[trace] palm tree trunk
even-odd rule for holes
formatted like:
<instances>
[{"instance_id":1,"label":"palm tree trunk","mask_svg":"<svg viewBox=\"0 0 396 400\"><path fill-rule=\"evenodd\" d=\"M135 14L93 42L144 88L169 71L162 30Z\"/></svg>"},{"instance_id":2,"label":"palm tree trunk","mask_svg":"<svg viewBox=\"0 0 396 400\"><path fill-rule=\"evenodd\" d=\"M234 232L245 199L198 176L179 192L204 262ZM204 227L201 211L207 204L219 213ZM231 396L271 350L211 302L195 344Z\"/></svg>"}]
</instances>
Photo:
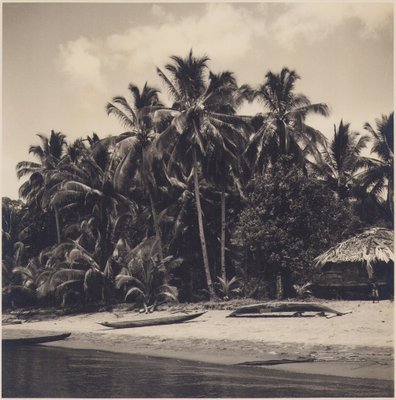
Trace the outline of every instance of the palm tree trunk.
<instances>
[{"instance_id":1,"label":"palm tree trunk","mask_svg":"<svg viewBox=\"0 0 396 400\"><path fill-rule=\"evenodd\" d=\"M289 141L287 129L284 122L278 120L277 125L279 132L279 137L281 153L285 155L289 154Z\"/></svg>"},{"instance_id":2,"label":"palm tree trunk","mask_svg":"<svg viewBox=\"0 0 396 400\"><path fill-rule=\"evenodd\" d=\"M152 187L150 181L147 177L147 172L143 169L145 164L144 161L146 157L147 152L147 148L141 146L141 158L142 162L141 166L142 170L143 183L148 194L151 210L153 221L154 228L156 239L158 243L159 249L159 256L161 263L164 257L163 254L163 249L162 245L161 232L159 224L158 217L156 210L155 204L152 193Z\"/></svg>"},{"instance_id":3,"label":"palm tree trunk","mask_svg":"<svg viewBox=\"0 0 396 400\"><path fill-rule=\"evenodd\" d=\"M386 196L386 204L389 212L389 216L393 222L394 213L394 209L393 196L394 195L393 186L394 181L393 178L393 172L394 170L393 161L392 159L390 170L389 168L389 173L386 174L388 179L388 190ZM392 154L391 152L392 156L393 158L393 152Z\"/></svg>"},{"instance_id":4,"label":"palm tree trunk","mask_svg":"<svg viewBox=\"0 0 396 400\"><path fill-rule=\"evenodd\" d=\"M222 185L221 200L221 276L224 281L226 281L226 276L225 257L225 230L226 226L225 209L226 205L225 190L225 184Z\"/></svg>"},{"instance_id":5,"label":"palm tree trunk","mask_svg":"<svg viewBox=\"0 0 396 400\"><path fill-rule=\"evenodd\" d=\"M393 169L392 167L391 173L388 177L388 182L387 201L388 209L390 213L390 217L393 221L394 213L394 202L393 204L394 198L393 200L394 195L394 191L393 184L394 186L393 173Z\"/></svg>"},{"instance_id":6,"label":"palm tree trunk","mask_svg":"<svg viewBox=\"0 0 396 400\"><path fill-rule=\"evenodd\" d=\"M99 230L101 239L100 242L100 260L99 265L100 263L101 270L103 270L110 255L109 246L111 242L111 229L110 216L106 213L110 210L106 210L103 198L100 203L100 213Z\"/></svg>"},{"instance_id":7,"label":"palm tree trunk","mask_svg":"<svg viewBox=\"0 0 396 400\"><path fill-rule=\"evenodd\" d=\"M193 166L194 182L194 186L195 200L197 213L199 232L203 258L205 274L208 288L211 300L215 297L215 295L209 265L206 243L202 215L202 211L199 192L199 186L197 164L196 150L197 149L193 148Z\"/></svg>"},{"instance_id":8,"label":"palm tree trunk","mask_svg":"<svg viewBox=\"0 0 396 400\"><path fill-rule=\"evenodd\" d=\"M59 219L59 213L57 208L55 207L54 206L55 220L56 224L57 238L57 243L60 244L61 242L61 235Z\"/></svg>"},{"instance_id":9,"label":"palm tree trunk","mask_svg":"<svg viewBox=\"0 0 396 400\"><path fill-rule=\"evenodd\" d=\"M282 299L283 297L283 288L282 275L279 273L276 277L276 298L278 299Z\"/></svg>"},{"instance_id":10,"label":"palm tree trunk","mask_svg":"<svg viewBox=\"0 0 396 400\"><path fill-rule=\"evenodd\" d=\"M151 209L153 220L153 222L155 233L159 248L159 254L160 260L162 263L164 256L163 258L163 253L161 235L158 219L158 216L156 212L155 205L151 191L148 188L148 193L150 201Z\"/></svg>"}]
</instances>

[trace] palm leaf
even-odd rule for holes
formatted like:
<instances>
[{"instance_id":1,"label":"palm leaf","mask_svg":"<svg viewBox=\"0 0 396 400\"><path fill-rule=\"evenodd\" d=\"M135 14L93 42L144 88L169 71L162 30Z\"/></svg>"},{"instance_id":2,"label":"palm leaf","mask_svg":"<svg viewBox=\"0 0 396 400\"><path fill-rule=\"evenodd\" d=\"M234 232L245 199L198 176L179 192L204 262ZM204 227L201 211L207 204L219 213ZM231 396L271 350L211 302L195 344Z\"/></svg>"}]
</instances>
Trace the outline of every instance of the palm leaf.
<instances>
[{"instance_id":1,"label":"palm leaf","mask_svg":"<svg viewBox=\"0 0 396 400\"><path fill-rule=\"evenodd\" d=\"M89 265L99 270L100 270L100 268L96 261L89 255L87 251L80 246L77 246L80 248L75 248L70 251L67 257L67 261L69 262L71 266L79 261L85 261Z\"/></svg>"},{"instance_id":2,"label":"palm leaf","mask_svg":"<svg viewBox=\"0 0 396 400\"><path fill-rule=\"evenodd\" d=\"M50 206L52 207L56 207L58 208L67 206L74 203L79 203L83 201L84 199L84 194L79 191L74 191L68 190L66 191L62 191L55 193L51 200L50 201Z\"/></svg>"},{"instance_id":3,"label":"palm leaf","mask_svg":"<svg viewBox=\"0 0 396 400\"><path fill-rule=\"evenodd\" d=\"M119 288L120 288L125 285L129 285L128 286L133 284L138 287L143 288L144 286L142 282L138 279L135 277L128 275L118 274L115 279L116 287Z\"/></svg>"},{"instance_id":4,"label":"palm leaf","mask_svg":"<svg viewBox=\"0 0 396 400\"><path fill-rule=\"evenodd\" d=\"M159 292L157 296L158 301L159 300L163 299L163 300L167 301L169 300L177 303L178 301L178 295L169 290L169 287L165 287L167 288L162 288Z\"/></svg>"},{"instance_id":5,"label":"palm leaf","mask_svg":"<svg viewBox=\"0 0 396 400\"><path fill-rule=\"evenodd\" d=\"M143 291L137 287L131 287L127 292L125 296L125 300L127 300L129 296L133 295L135 297L140 297L140 296L144 297L145 295Z\"/></svg>"},{"instance_id":6,"label":"palm leaf","mask_svg":"<svg viewBox=\"0 0 396 400\"><path fill-rule=\"evenodd\" d=\"M61 295L64 291L72 289L78 289L82 290L83 289L83 285L82 280L78 279L72 279L62 283L57 286L55 291L56 295Z\"/></svg>"},{"instance_id":7,"label":"palm leaf","mask_svg":"<svg viewBox=\"0 0 396 400\"><path fill-rule=\"evenodd\" d=\"M27 278L33 280L34 280L34 277L32 271L26 267L19 266L12 268L12 273L14 274L18 274L22 275L25 279Z\"/></svg>"},{"instance_id":8,"label":"palm leaf","mask_svg":"<svg viewBox=\"0 0 396 400\"><path fill-rule=\"evenodd\" d=\"M40 171L42 167L40 164L32 162L26 161L20 161L22 162L18 162L16 167L17 173L17 178L19 179L24 176L25 176L34 172L38 172Z\"/></svg>"},{"instance_id":9,"label":"palm leaf","mask_svg":"<svg viewBox=\"0 0 396 400\"><path fill-rule=\"evenodd\" d=\"M63 283L72 280L78 280L83 281L85 275L85 271L76 269L62 269L60 270L55 272L50 278L48 290L52 292L55 291L58 286Z\"/></svg>"},{"instance_id":10,"label":"palm leaf","mask_svg":"<svg viewBox=\"0 0 396 400\"><path fill-rule=\"evenodd\" d=\"M163 81L171 97L176 101L181 100L181 95L178 89L169 79L157 66L156 70L158 75Z\"/></svg>"},{"instance_id":11,"label":"palm leaf","mask_svg":"<svg viewBox=\"0 0 396 400\"><path fill-rule=\"evenodd\" d=\"M108 115L112 115L119 119L126 128L135 128L136 124L136 117L133 112L133 114L129 113L129 115L123 111L114 104L109 102L106 106L106 111ZM125 99L124 99L126 104L127 103Z\"/></svg>"},{"instance_id":12,"label":"palm leaf","mask_svg":"<svg viewBox=\"0 0 396 400\"><path fill-rule=\"evenodd\" d=\"M83 183L75 181L68 181L63 184L63 188L62 189L69 191L79 192L85 194L89 193L93 193L99 196L102 196L102 192L91 187Z\"/></svg>"}]
</instances>

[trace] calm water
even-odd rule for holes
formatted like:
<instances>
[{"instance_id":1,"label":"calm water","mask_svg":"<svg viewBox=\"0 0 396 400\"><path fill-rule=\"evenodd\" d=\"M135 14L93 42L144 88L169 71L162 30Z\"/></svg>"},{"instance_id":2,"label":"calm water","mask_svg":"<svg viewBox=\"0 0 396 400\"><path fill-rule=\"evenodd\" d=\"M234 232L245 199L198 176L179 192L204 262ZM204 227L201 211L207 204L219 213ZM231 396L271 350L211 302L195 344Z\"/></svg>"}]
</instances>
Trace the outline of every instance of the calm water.
<instances>
[{"instance_id":1,"label":"calm water","mask_svg":"<svg viewBox=\"0 0 396 400\"><path fill-rule=\"evenodd\" d=\"M391 397L393 392L393 382L375 380L329 377L317 375L306 375L270 370L266 368L233 366L227 367L208 364L97 351L68 349L42 346L20 346L13 348L3 348L2 361L2 381L3 397L188 397L366 397Z\"/></svg>"}]
</instances>

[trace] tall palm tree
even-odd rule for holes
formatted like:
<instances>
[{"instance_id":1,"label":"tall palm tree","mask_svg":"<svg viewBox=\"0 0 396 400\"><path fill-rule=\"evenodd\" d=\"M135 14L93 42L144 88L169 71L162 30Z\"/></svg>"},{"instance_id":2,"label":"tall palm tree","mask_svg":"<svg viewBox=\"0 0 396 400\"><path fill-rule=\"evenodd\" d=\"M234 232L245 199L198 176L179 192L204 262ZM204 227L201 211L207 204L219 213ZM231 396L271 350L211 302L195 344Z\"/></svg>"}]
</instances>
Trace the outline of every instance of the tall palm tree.
<instances>
[{"instance_id":1,"label":"tall palm tree","mask_svg":"<svg viewBox=\"0 0 396 400\"><path fill-rule=\"evenodd\" d=\"M132 177L136 184L142 184L149 198L155 233L159 244L159 254L162 261L163 257L163 249L160 230L156 208L153 196L153 189L146 178L146 174L143 163L144 153L154 138L153 128L152 111L163 106L160 102L158 97L159 91L155 88L148 86L147 81L141 91L136 85L130 84L128 88L132 95L132 103L130 103L122 96L115 96L112 101L107 104L106 108L107 114L116 116L129 131L129 137L119 143L115 156L119 158L119 162L115 170L113 180L115 189L126 195L132 186Z\"/></svg>"},{"instance_id":2,"label":"tall palm tree","mask_svg":"<svg viewBox=\"0 0 396 400\"><path fill-rule=\"evenodd\" d=\"M45 204L42 204L42 200L47 190L51 189L47 186L47 176L56 170L57 166L65 152L67 144L64 134L52 130L49 138L41 134L36 135L41 139L41 145L31 145L28 151L40 161L38 163L27 161L19 162L16 167L18 179L29 175L28 180L22 184L19 190L19 195L26 200L28 204L34 203L42 209L45 208ZM58 211L55 206L54 211L58 244L61 240L61 237Z\"/></svg>"},{"instance_id":3,"label":"tall palm tree","mask_svg":"<svg viewBox=\"0 0 396 400\"><path fill-rule=\"evenodd\" d=\"M31 177L19 188L19 195L29 203L38 199L38 196L42 194L43 189L44 177L45 172L55 168L62 156L66 147L65 135L59 132L52 131L49 139L45 136L41 134L36 135L41 139L42 145L30 146L29 153L38 158L39 162L22 161L17 164L17 175L18 179L27 176Z\"/></svg>"},{"instance_id":4,"label":"tall palm tree","mask_svg":"<svg viewBox=\"0 0 396 400\"><path fill-rule=\"evenodd\" d=\"M373 140L373 144L371 152L376 158L365 158L363 164L367 168L360 175L360 184L371 194L379 198L386 190L386 205L389 216L393 221L394 211L393 201L394 185L393 175L394 171L394 155L393 151L394 141L394 114L393 112L388 115L383 115L379 118L375 120L376 124L376 130L369 123L365 123L364 127L370 134Z\"/></svg>"},{"instance_id":5,"label":"tall palm tree","mask_svg":"<svg viewBox=\"0 0 396 400\"><path fill-rule=\"evenodd\" d=\"M305 156L309 153L317 154L316 143L325 143L325 137L318 131L305 123L306 117L310 114L319 114L325 116L329 114L328 106L323 103L312 104L308 98L302 94L295 93L295 85L300 76L294 71L284 67L280 73L276 74L270 71L265 75L265 82L258 89L251 92L251 100L256 99L264 105L266 113L257 115L254 121L257 125L257 131L251 138L245 153L252 158L253 167L257 170L261 170L266 163L275 155L293 155L299 164L304 165Z\"/></svg>"},{"instance_id":6,"label":"tall palm tree","mask_svg":"<svg viewBox=\"0 0 396 400\"><path fill-rule=\"evenodd\" d=\"M245 151L245 156L249 161L253 172L262 172L269 163L274 164L279 156L291 156L293 161L306 171L306 161L308 154L317 159L320 155L317 148L318 144L324 145L325 141L324 135L312 127L306 124L306 117L310 114L319 114L325 116L329 114L328 106L323 103L312 104L308 98L302 94L295 93L295 86L300 77L294 70L283 68L278 74L270 71L266 74L264 83L256 90L245 89L246 94L251 100L255 99L264 105L266 113L256 115L251 124L256 127L256 132L250 139ZM278 295L280 298L282 291L281 275L278 276L279 288Z\"/></svg>"},{"instance_id":7,"label":"tall palm tree","mask_svg":"<svg viewBox=\"0 0 396 400\"><path fill-rule=\"evenodd\" d=\"M117 96L112 99L112 102L107 103L106 110L109 115L114 115L122 122L124 126L132 132L138 134L140 130L150 131L151 127L151 118L148 111L151 111L151 106L162 106L158 98L159 91L158 89L151 87L146 82L140 92L139 87L133 84L129 84L128 88L132 96L132 101L131 105L124 96Z\"/></svg>"},{"instance_id":8,"label":"tall palm tree","mask_svg":"<svg viewBox=\"0 0 396 400\"><path fill-rule=\"evenodd\" d=\"M216 146L211 146L211 155L205 160L203 174L205 177L214 182L215 185L221 188L220 198L221 212L220 247L220 275L223 280L227 282L225 259L226 229L226 195L227 187L230 188L234 186L238 186L238 178L240 171L241 154L245 145L244 131L239 136L235 136L238 142L234 142L235 146L231 150L233 155L223 151ZM210 85L229 91L227 97L222 101L217 100L213 105L213 111L219 112L224 114L235 115L238 107L243 99L235 78L231 72L227 71L218 74L210 73ZM227 135L227 127L225 125L223 133Z\"/></svg>"},{"instance_id":9,"label":"tall palm tree","mask_svg":"<svg viewBox=\"0 0 396 400\"><path fill-rule=\"evenodd\" d=\"M349 123L344 124L341 119L338 128L334 124L334 135L330 143L324 146L320 159L316 162L308 163L314 174L324 180L333 191L337 193L339 197L345 199L351 195L351 190L355 184L357 171L361 166L362 159L361 152L366 146L369 140L369 136L360 136L359 133L351 131Z\"/></svg>"},{"instance_id":10,"label":"tall palm tree","mask_svg":"<svg viewBox=\"0 0 396 400\"><path fill-rule=\"evenodd\" d=\"M200 194L199 176L202 171L203 160L211 155L210 147L212 147L225 152L230 158L236 158L234 153L240 133L236 128L236 124L241 125L241 119L227 113L219 108L219 104L232 104L233 86L217 80L213 74L209 74L207 64L209 58L205 56L200 58L193 57L192 49L186 58L171 55L172 62L166 65L167 75L160 69L156 69L168 90L174 102L172 108L174 117L170 128L162 134L159 140L168 151L169 159L167 163L170 175L182 173L186 177L193 175L194 193L204 270L208 289L212 299L215 295L211 274L206 243Z\"/></svg>"}]
</instances>

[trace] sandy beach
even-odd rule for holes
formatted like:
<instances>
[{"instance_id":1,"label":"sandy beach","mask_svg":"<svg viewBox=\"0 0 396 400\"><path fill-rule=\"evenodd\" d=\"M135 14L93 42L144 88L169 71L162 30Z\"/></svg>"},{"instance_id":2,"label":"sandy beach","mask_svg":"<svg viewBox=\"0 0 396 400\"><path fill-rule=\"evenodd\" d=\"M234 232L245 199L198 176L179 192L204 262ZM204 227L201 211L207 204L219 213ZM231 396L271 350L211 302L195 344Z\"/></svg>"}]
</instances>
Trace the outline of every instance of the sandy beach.
<instances>
[{"instance_id":1,"label":"sandy beach","mask_svg":"<svg viewBox=\"0 0 396 400\"><path fill-rule=\"evenodd\" d=\"M393 301L383 301L375 303L367 301L322 301L321 303L340 311L352 311L348 314L328 319L323 317L301 318L226 318L230 310L209 310L198 319L180 324L114 330L101 326L97 322L152 318L156 318L172 314L197 310L197 305L185 305L147 315L120 309L109 312L100 312L58 317L38 321L33 318L20 324L3 324L2 337L17 337L41 334L45 332L71 332L72 334L67 340L45 344L51 346L108 351L162 357L167 357L228 365L254 361L313 359L314 362L283 364L266 367L297 372L389 380L393 379L394 314ZM3 314L3 322L8 316Z\"/></svg>"}]
</instances>

